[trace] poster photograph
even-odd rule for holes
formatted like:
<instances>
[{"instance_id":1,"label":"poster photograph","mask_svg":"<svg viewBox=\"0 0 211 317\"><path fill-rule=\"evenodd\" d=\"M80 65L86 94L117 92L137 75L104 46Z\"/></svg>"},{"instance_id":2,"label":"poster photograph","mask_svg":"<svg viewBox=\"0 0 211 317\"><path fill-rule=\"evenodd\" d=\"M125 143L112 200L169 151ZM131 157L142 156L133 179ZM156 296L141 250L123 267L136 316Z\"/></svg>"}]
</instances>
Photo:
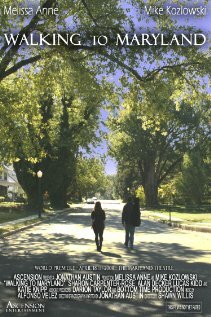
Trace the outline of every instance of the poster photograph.
<instances>
[{"instance_id":1,"label":"poster photograph","mask_svg":"<svg viewBox=\"0 0 211 317\"><path fill-rule=\"evenodd\" d=\"M1 0L0 5L0 317L14 316L73 317L170 317L176 316L211 317L211 139L210 76L211 66L210 51L211 1L159 0Z\"/></svg>"}]
</instances>

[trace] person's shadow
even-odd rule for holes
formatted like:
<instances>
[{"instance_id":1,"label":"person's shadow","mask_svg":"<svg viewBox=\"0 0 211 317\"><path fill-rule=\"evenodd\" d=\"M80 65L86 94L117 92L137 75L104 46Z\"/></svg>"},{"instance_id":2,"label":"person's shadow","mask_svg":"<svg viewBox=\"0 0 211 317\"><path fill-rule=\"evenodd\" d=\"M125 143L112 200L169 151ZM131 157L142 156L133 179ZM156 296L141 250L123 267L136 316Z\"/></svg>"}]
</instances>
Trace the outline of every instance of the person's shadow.
<instances>
[{"instance_id":1,"label":"person's shadow","mask_svg":"<svg viewBox=\"0 0 211 317\"><path fill-rule=\"evenodd\" d=\"M101 251L101 255L102 254L109 257L116 258L121 258L121 255L114 253L109 252L105 252Z\"/></svg>"}]
</instances>

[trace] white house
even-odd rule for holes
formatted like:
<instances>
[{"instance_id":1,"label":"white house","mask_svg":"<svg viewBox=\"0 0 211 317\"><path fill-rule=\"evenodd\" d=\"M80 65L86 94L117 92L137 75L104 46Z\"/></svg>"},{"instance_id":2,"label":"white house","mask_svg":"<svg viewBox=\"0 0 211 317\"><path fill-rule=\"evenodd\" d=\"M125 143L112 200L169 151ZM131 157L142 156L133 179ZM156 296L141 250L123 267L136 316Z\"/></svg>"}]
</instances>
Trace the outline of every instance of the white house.
<instances>
[{"instance_id":1,"label":"white house","mask_svg":"<svg viewBox=\"0 0 211 317\"><path fill-rule=\"evenodd\" d=\"M3 164L1 164L0 171L0 196L4 196L4 197L8 196L10 198L14 198L15 196L19 196L23 194L24 193L19 183L18 183L16 175L14 170L12 166L8 166Z\"/></svg>"}]
</instances>

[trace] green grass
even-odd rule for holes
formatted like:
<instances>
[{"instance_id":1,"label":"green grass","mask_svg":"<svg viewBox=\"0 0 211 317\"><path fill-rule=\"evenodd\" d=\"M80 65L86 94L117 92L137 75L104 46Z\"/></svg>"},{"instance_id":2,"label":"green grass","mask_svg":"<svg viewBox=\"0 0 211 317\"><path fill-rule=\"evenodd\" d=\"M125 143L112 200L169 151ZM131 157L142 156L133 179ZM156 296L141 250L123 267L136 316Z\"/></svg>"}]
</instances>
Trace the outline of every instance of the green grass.
<instances>
[{"instance_id":1,"label":"green grass","mask_svg":"<svg viewBox=\"0 0 211 317\"><path fill-rule=\"evenodd\" d=\"M169 217L169 211L171 210L171 213L172 221L174 217L176 218L180 218L182 221L187 222L197 222L201 223L206 222L211 224L211 213L209 209L207 210L200 210L188 209L186 210L184 206L184 209L182 211L174 210L174 207L171 207L171 209L161 209L157 210L158 209L147 211L148 210L144 211L145 216L146 215L150 215L151 211L152 212L160 213Z\"/></svg>"},{"instance_id":2,"label":"green grass","mask_svg":"<svg viewBox=\"0 0 211 317\"><path fill-rule=\"evenodd\" d=\"M12 221L28 217L33 215L38 216L38 211L33 212L27 209L27 206L21 203L5 202L7 203L0 203L0 224L2 224L9 221ZM33 224L41 220L37 217L38 218L26 220L16 224L6 224L2 227L0 227L0 235L4 233L12 231L16 229L21 228L27 225ZM43 215L46 219L53 214L54 210L48 206L45 206L45 207Z\"/></svg>"},{"instance_id":3,"label":"green grass","mask_svg":"<svg viewBox=\"0 0 211 317\"><path fill-rule=\"evenodd\" d=\"M211 205L192 206L179 205L160 205L160 207L156 210L161 210L168 211L170 210L174 212L183 213L198 213L196 214L203 213L211 213Z\"/></svg>"},{"instance_id":4,"label":"green grass","mask_svg":"<svg viewBox=\"0 0 211 317\"><path fill-rule=\"evenodd\" d=\"M11 209L9 208L17 209L21 207L24 207L24 204L23 203L13 202L0 202L0 208L1 210L6 209Z\"/></svg>"},{"instance_id":5,"label":"green grass","mask_svg":"<svg viewBox=\"0 0 211 317\"><path fill-rule=\"evenodd\" d=\"M24 211L18 210L20 211L10 211L12 212L8 211L7 212L3 211L0 211L0 223L2 223L15 220L23 218L34 215L36 215L36 213L28 212L30 211Z\"/></svg>"},{"instance_id":6,"label":"green grass","mask_svg":"<svg viewBox=\"0 0 211 317\"><path fill-rule=\"evenodd\" d=\"M27 209L27 205L25 205L21 203L13 203L9 202L11 203L0 203L0 224L4 224L0 229L0 235L7 232L20 228L37 222L41 220L38 218L38 211L33 212ZM49 206L45 206L43 214L43 218L47 219L49 217L55 214L55 210L54 210ZM6 224L6 222L12 221L28 217L30 216L37 216L33 219L24 220L19 223L15 224Z\"/></svg>"},{"instance_id":7,"label":"green grass","mask_svg":"<svg viewBox=\"0 0 211 317\"><path fill-rule=\"evenodd\" d=\"M14 203L9 202L11 203L1 203L0 206L0 223L3 223L9 221L18 220L16 219L24 218L28 216L34 215L37 213L27 210L27 207L22 204Z\"/></svg>"},{"instance_id":8,"label":"green grass","mask_svg":"<svg viewBox=\"0 0 211 317\"><path fill-rule=\"evenodd\" d=\"M28 209L27 205L22 204L24 203L7 202L4 202L0 203L0 223L9 222L7 221L12 221L27 217L34 215L38 215L38 211L32 211ZM44 211L46 216L52 212L50 209L45 207L45 209Z\"/></svg>"}]
</instances>

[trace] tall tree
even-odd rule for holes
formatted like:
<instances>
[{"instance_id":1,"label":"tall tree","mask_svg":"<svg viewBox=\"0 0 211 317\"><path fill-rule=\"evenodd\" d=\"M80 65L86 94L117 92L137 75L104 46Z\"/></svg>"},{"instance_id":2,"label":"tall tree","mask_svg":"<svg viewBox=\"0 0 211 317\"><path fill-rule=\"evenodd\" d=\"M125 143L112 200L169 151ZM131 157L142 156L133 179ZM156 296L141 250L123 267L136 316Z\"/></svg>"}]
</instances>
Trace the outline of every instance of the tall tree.
<instances>
[{"instance_id":1,"label":"tall tree","mask_svg":"<svg viewBox=\"0 0 211 317\"><path fill-rule=\"evenodd\" d=\"M76 185L74 189L78 192L81 197L85 197L87 198L91 196L95 196L95 193L99 193L102 195L105 191L108 184L107 178L105 174L103 162L99 159L95 158L84 158L80 156L77 157L76 172Z\"/></svg>"},{"instance_id":2,"label":"tall tree","mask_svg":"<svg viewBox=\"0 0 211 317\"><path fill-rule=\"evenodd\" d=\"M37 186L36 173L40 168L43 172L43 190L48 190L52 204L57 207L64 207L66 204L66 195L69 184L74 174L75 166L75 154L79 146L86 147L90 142L96 140L95 131L98 125L99 113L101 102L100 88L97 84L95 79L90 74L84 66L71 63L54 55L50 60L43 62L35 72L29 71L24 71L16 80L16 87L10 86L10 80L3 82L2 89L4 88L5 93L2 97L0 104L2 111L6 115L1 117L3 137L3 144L1 154L5 160L10 160L15 161L14 165L19 180L24 189L27 193L30 204L34 207L37 200ZM29 85L31 88L30 94L24 94Z\"/></svg>"},{"instance_id":3,"label":"tall tree","mask_svg":"<svg viewBox=\"0 0 211 317\"><path fill-rule=\"evenodd\" d=\"M179 196L183 199L184 203L189 204L193 204L200 205L206 200L206 196L208 193L209 182L209 178L211 171L210 165L206 161L205 157L203 157L205 153L201 151L197 150L189 154L185 154L183 162L179 179L177 181L177 188Z\"/></svg>"},{"instance_id":4,"label":"tall tree","mask_svg":"<svg viewBox=\"0 0 211 317\"><path fill-rule=\"evenodd\" d=\"M134 195L135 194L135 190L139 185L141 183L140 174L138 169L134 164L133 160L121 160L121 162L119 162L118 167L115 184L117 194L125 201L127 201L128 196Z\"/></svg>"},{"instance_id":5,"label":"tall tree","mask_svg":"<svg viewBox=\"0 0 211 317\"><path fill-rule=\"evenodd\" d=\"M174 81L163 80L160 77L160 81L153 86L141 91L133 88L125 95L124 102L120 109L118 116L112 116L109 121L108 125L112 132L110 136L110 152L117 160L120 166L125 162L129 162L137 168L141 176L140 183L144 188L146 204L149 206L156 206L158 203L158 188L168 175L173 173L178 164L182 162L183 156L186 151L194 148L206 139L209 133L208 111L209 107L209 101L204 96L199 99L195 96L194 101L189 95L189 103L192 100L193 104L188 106L186 93L182 97L182 91L178 94ZM160 111L155 109L159 109L159 105L163 106ZM157 103L157 106L151 102ZM162 90L158 89L163 86Z\"/></svg>"}]
</instances>

